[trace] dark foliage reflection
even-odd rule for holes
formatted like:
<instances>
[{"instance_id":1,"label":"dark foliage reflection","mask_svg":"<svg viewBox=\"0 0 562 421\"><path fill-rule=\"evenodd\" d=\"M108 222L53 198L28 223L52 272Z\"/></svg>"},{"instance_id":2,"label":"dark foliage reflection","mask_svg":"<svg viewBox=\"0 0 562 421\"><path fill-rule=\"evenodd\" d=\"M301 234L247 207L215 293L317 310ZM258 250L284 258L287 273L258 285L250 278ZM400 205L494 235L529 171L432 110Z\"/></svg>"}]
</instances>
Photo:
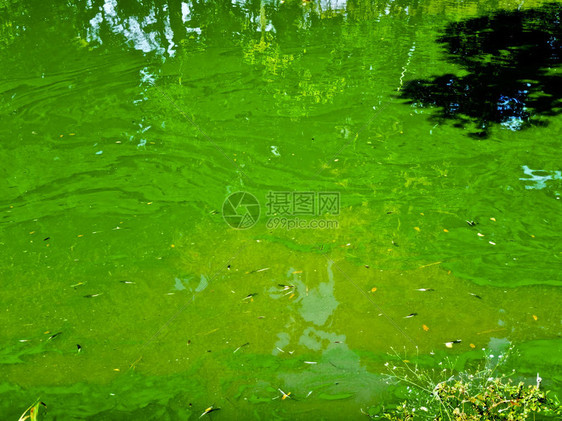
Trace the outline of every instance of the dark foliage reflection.
<instances>
[{"instance_id":1,"label":"dark foliage reflection","mask_svg":"<svg viewBox=\"0 0 562 421\"><path fill-rule=\"evenodd\" d=\"M428 80L416 80L409 82L401 97L410 99L410 103L417 107L434 106L440 108L436 120L453 119L457 127L476 126L471 135L477 137L486 137L492 124L497 123L516 131L534 124L544 124L544 120L539 120L539 116L550 116L560 113L562 80L554 71L561 61L561 22L562 4L548 4L540 8L508 12L499 12L490 16L475 18L448 25L444 34L437 40L445 46L450 60L466 69L469 74L462 76L447 74Z\"/></svg>"}]
</instances>

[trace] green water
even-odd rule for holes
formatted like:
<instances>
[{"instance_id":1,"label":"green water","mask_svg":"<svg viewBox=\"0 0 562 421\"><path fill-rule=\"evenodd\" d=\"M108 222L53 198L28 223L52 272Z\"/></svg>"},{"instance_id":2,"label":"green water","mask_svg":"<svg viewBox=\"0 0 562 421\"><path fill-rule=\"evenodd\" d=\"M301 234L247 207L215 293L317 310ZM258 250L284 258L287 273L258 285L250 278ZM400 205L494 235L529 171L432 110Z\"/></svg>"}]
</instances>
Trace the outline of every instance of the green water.
<instances>
[{"instance_id":1,"label":"green water","mask_svg":"<svg viewBox=\"0 0 562 421\"><path fill-rule=\"evenodd\" d=\"M278 2L80 1L56 2L0 0L0 271L3 284L0 302L0 419L16 419L38 397L48 405L47 419L197 419L210 405L222 409L205 416L215 419L366 419L359 410L398 399L382 378L392 348L409 356L460 357L461 364L512 344L517 351L506 370L516 368L518 379L533 380L539 371L545 388L562 391L562 346L560 317L562 192L559 108L531 116L542 124L520 127L495 122L480 139L470 135L475 129L438 116L436 107L417 105L400 96L410 81L446 74L465 75L468 70L448 56L438 39L449 23L509 10L538 8L544 2L476 1L417 1ZM316 217L338 221L338 228L289 230L267 226L267 196L269 192L338 192L340 197L339 213ZM258 224L245 230L230 229L221 215L225 198L238 190L252 193L262 206ZM444 343L463 339L450 350Z\"/></svg>"}]
</instances>

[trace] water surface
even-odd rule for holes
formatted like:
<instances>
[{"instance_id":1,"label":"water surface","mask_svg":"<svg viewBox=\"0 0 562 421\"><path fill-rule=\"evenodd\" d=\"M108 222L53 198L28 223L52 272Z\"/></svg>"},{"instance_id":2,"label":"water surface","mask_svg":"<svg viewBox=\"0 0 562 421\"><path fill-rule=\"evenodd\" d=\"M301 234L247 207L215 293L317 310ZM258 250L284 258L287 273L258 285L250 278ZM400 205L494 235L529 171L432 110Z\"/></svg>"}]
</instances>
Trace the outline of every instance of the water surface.
<instances>
[{"instance_id":1,"label":"water surface","mask_svg":"<svg viewBox=\"0 0 562 421\"><path fill-rule=\"evenodd\" d=\"M222 409L206 416L214 418L363 419L360 409L397 399L381 378L393 348L409 355L459 356L462 362L480 358L482 348L492 352L513 343L518 351L512 363L520 378L533 378L539 370L545 387L560 392L561 204L559 54L560 5L536 1L516 2L446 1L251 2L91 1L51 5L40 1L0 3L0 145L2 184L0 188L0 268L4 282L0 318L0 413L14 420L39 396L49 406L49 419L163 419L198 418L211 404ZM339 192L339 215L318 215L339 222L336 229L274 229L267 225L267 193L272 192ZM251 192L261 204L261 220L247 231L230 229L221 216L224 198L236 191ZM492 48L481 26L501 34L506 18L520 22L518 43ZM542 47L533 66L512 68L529 61L533 45ZM461 339L451 350L444 343Z\"/></svg>"}]
</instances>

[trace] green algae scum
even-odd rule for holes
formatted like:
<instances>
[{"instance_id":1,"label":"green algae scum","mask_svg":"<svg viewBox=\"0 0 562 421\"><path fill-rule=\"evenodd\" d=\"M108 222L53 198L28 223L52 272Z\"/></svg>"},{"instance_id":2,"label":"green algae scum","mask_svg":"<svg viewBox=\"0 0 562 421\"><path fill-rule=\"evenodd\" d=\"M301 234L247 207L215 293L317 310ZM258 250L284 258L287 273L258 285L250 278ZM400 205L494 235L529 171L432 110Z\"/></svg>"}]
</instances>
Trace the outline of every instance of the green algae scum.
<instances>
[{"instance_id":1,"label":"green algae scum","mask_svg":"<svg viewBox=\"0 0 562 421\"><path fill-rule=\"evenodd\" d=\"M230 420L507 419L561 419L558 398L562 392L562 235L562 98L562 2L495 0L199 0L70 0L63 2L0 0L0 361L0 420Z\"/></svg>"}]
</instances>

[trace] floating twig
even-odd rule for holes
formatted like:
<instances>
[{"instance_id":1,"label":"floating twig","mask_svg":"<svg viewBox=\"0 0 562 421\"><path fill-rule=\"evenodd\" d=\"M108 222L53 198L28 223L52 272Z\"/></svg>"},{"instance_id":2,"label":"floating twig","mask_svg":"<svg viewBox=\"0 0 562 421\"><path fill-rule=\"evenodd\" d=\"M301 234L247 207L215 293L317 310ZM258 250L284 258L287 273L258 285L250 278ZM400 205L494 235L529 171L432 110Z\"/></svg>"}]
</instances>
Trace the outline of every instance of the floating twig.
<instances>
[{"instance_id":1,"label":"floating twig","mask_svg":"<svg viewBox=\"0 0 562 421\"><path fill-rule=\"evenodd\" d=\"M201 418L206 415L212 412L220 410L220 408L215 408L212 406L210 406L201 414L199 418Z\"/></svg>"},{"instance_id":2,"label":"floating twig","mask_svg":"<svg viewBox=\"0 0 562 421\"><path fill-rule=\"evenodd\" d=\"M135 369L136 365L141 361L143 357L141 355L137 360L132 363L129 368L131 371L131 369Z\"/></svg>"},{"instance_id":3,"label":"floating twig","mask_svg":"<svg viewBox=\"0 0 562 421\"><path fill-rule=\"evenodd\" d=\"M441 264L443 262L439 261L437 262L436 262L420 266L418 269L429 267L435 265Z\"/></svg>"},{"instance_id":4,"label":"floating twig","mask_svg":"<svg viewBox=\"0 0 562 421\"><path fill-rule=\"evenodd\" d=\"M253 297L259 294L257 293L250 293L252 294L248 294L245 298L242 299L245 300L249 300L253 301Z\"/></svg>"},{"instance_id":5,"label":"floating twig","mask_svg":"<svg viewBox=\"0 0 562 421\"><path fill-rule=\"evenodd\" d=\"M247 272L246 273L246 274L250 274L257 273L269 270L270 268L268 267L266 268L264 268L251 271Z\"/></svg>"},{"instance_id":6,"label":"floating twig","mask_svg":"<svg viewBox=\"0 0 562 421\"><path fill-rule=\"evenodd\" d=\"M242 348L251 344L248 342L246 343L245 343L234 350L233 353L235 353Z\"/></svg>"},{"instance_id":7,"label":"floating twig","mask_svg":"<svg viewBox=\"0 0 562 421\"><path fill-rule=\"evenodd\" d=\"M506 328L495 328L497 329L492 329L479 332L477 332L477 336L478 335L484 334L497 332L506 330Z\"/></svg>"}]
</instances>

